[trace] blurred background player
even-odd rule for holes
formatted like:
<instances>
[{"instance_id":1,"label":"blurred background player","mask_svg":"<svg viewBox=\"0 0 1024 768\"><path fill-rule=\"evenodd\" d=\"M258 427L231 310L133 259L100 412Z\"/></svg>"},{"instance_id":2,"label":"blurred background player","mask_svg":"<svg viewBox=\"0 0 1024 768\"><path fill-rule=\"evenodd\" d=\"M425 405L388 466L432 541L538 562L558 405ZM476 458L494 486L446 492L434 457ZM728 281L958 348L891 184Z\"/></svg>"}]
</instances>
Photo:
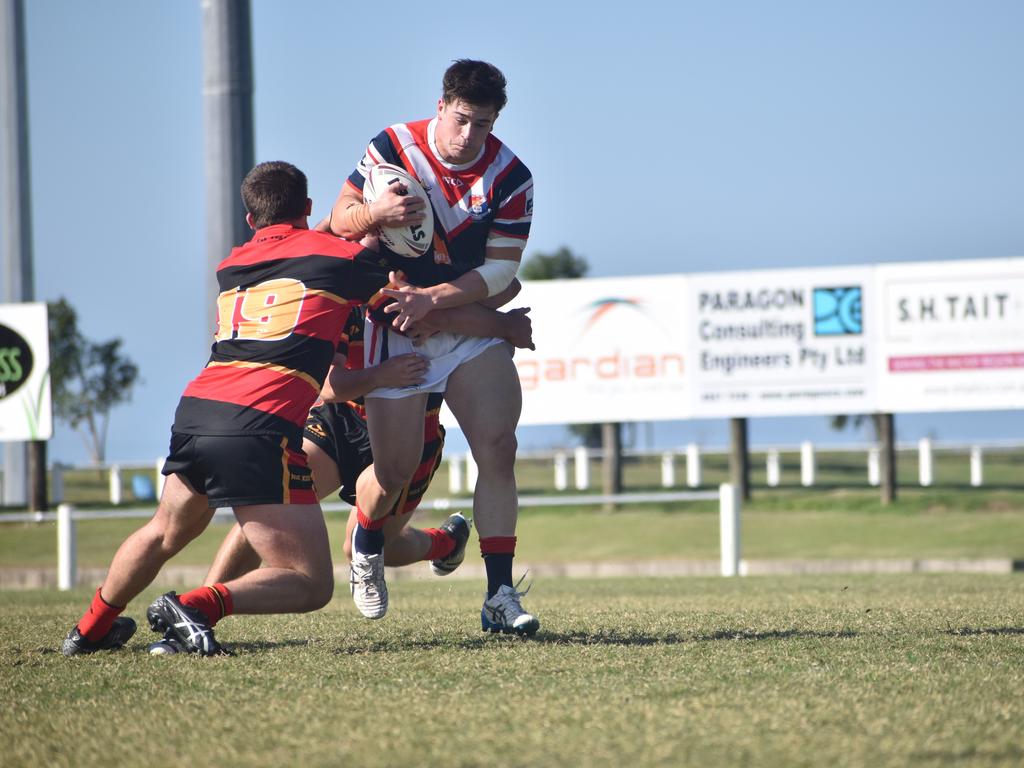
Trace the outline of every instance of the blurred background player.
<instances>
[{"instance_id":1,"label":"blurred background player","mask_svg":"<svg viewBox=\"0 0 1024 768\"><path fill-rule=\"evenodd\" d=\"M352 301L364 301L387 282L374 255L357 245L307 228L311 208L305 174L286 162L257 164L240 185L248 224L256 232L250 242L235 249L218 267L218 325L209 363L186 388L176 410L168 457L162 469L167 478L155 515L120 546L89 608L62 642L62 653L74 655L121 647L135 632L135 622L119 613L154 580L164 564L207 527L216 507L232 507L247 540L265 566L225 582L202 587L178 596L172 591L156 599L146 612L152 630L170 635L187 651L209 656L223 652L212 629L224 615L305 612L327 605L333 593L333 573L327 531L301 444L303 424L327 377Z\"/></svg>"},{"instance_id":2,"label":"blurred background player","mask_svg":"<svg viewBox=\"0 0 1024 768\"><path fill-rule=\"evenodd\" d=\"M355 240L378 227L420 224L428 214L434 217L433 246L421 258L407 259L394 255L392 260L409 279L387 295L395 299L395 328L405 332L430 311L495 298L512 283L529 233L533 203L533 180L528 169L491 131L506 101L505 78L497 68L483 61L458 60L445 72L434 118L392 125L376 136L345 184L326 224L334 233ZM388 607L383 565L385 519L418 465L420 440L416 438L430 392L442 392L467 439L479 469L472 510L487 573L487 592L480 616L484 630L531 635L540 627L538 619L524 610L512 574L518 507L514 467L517 444L515 432L521 409L521 386L508 348L498 340L439 333L420 349L431 362L423 382L415 388L382 388L367 394L366 402L374 464L360 475L357 487L358 504L352 567L359 577L352 593L357 606L367 618L383 618ZM400 165L420 181L430 197L432 210L425 210L422 200L390 190L368 205L361 194L369 167L384 162ZM412 349L410 340L374 320L368 322L367 366Z\"/></svg>"}]
</instances>

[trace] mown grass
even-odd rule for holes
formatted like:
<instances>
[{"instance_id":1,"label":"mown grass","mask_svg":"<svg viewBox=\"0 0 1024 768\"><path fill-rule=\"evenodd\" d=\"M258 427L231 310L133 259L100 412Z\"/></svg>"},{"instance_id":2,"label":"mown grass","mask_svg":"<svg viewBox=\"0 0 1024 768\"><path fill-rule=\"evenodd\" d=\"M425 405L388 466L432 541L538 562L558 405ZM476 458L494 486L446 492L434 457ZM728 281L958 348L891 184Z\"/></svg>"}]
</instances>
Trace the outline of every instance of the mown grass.
<instances>
[{"instance_id":1,"label":"mown grass","mask_svg":"<svg viewBox=\"0 0 1024 768\"><path fill-rule=\"evenodd\" d=\"M341 595L323 612L305 616L227 618L217 630L238 653L234 658L150 657L140 637L121 652L66 660L54 648L89 600L89 592L0 592L0 743L6 766L178 765L543 766L735 766L1018 766L1024 759L1024 584L1020 575L911 575L709 579L545 580L537 583L525 602L544 620L541 632L533 642L480 634L478 586L464 582L404 582L394 586L391 611L381 623L364 621ZM138 619L154 593L148 593L128 610Z\"/></svg>"}]
</instances>

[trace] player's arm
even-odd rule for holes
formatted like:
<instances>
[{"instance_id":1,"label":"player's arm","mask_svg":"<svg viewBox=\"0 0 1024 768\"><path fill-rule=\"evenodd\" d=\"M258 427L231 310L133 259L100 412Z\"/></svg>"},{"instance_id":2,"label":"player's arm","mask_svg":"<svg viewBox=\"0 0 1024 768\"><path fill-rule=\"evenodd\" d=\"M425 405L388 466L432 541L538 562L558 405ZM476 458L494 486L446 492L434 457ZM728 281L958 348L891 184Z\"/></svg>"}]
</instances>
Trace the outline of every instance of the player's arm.
<instances>
[{"instance_id":1,"label":"player's arm","mask_svg":"<svg viewBox=\"0 0 1024 768\"><path fill-rule=\"evenodd\" d=\"M404 187L398 184L390 186L372 203L366 203L363 199L362 192L350 182L346 182L326 222L327 231L350 240L356 241L379 227L405 226L422 223L426 217L425 202L414 195L403 194Z\"/></svg>"},{"instance_id":2,"label":"player's arm","mask_svg":"<svg viewBox=\"0 0 1024 768\"><path fill-rule=\"evenodd\" d=\"M498 311L477 303L473 304L430 312L424 319L415 324L414 329L421 333L424 328L429 328L430 332L445 331L466 336L499 338L509 342L518 348L535 349L532 337L532 323L528 315L530 308L517 308L507 312ZM419 333L410 333L411 337L415 338Z\"/></svg>"},{"instance_id":3,"label":"player's arm","mask_svg":"<svg viewBox=\"0 0 1024 768\"><path fill-rule=\"evenodd\" d=\"M394 326L403 331L432 311L460 306L482 301L502 293L514 281L522 254L521 248L487 246L484 264L467 272L453 281L429 287L418 287L400 282L393 273L390 280L401 285L396 289L385 289L382 293L396 300L385 311L396 315Z\"/></svg>"},{"instance_id":4,"label":"player's arm","mask_svg":"<svg viewBox=\"0 0 1024 768\"><path fill-rule=\"evenodd\" d=\"M416 354L405 354L392 357L379 365L361 369L347 369L345 355L337 353L321 391L321 398L326 402L342 402L353 400L381 387L397 388L415 385L421 383L427 371L428 362L423 356Z\"/></svg>"}]
</instances>

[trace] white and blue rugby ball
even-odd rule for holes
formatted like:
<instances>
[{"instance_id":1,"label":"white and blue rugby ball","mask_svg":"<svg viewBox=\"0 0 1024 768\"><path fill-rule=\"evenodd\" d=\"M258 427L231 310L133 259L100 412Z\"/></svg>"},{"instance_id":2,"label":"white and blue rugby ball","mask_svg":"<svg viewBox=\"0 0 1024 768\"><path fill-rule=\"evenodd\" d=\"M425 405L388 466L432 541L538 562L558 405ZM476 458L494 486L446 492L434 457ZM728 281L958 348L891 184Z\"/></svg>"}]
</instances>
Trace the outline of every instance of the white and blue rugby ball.
<instances>
[{"instance_id":1,"label":"white and blue rugby ball","mask_svg":"<svg viewBox=\"0 0 1024 768\"><path fill-rule=\"evenodd\" d=\"M401 227L378 227L378 234L381 241L394 253L409 258L417 258L423 255L430 247L433 237L433 213L429 196L421 184L404 169L393 164L382 163L371 166L369 170L363 190L363 198L365 202L370 203L376 200L388 186L395 184L403 184L407 194L417 196L425 202L426 217L422 223Z\"/></svg>"}]
</instances>

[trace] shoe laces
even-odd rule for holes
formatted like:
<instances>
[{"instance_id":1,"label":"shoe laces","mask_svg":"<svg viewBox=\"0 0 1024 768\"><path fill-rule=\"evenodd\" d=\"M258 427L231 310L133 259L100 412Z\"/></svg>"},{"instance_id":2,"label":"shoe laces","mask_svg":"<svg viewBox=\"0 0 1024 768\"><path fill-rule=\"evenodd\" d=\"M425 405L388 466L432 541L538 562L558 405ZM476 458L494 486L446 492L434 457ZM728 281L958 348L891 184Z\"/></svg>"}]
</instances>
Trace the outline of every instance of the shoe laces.
<instances>
[{"instance_id":1,"label":"shoe laces","mask_svg":"<svg viewBox=\"0 0 1024 768\"><path fill-rule=\"evenodd\" d=\"M350 571L352 578L352 583L362 583L376 587L376 582L382 579L384 567L383 556L379 555L357 555L352 558Z\"/></svg>"},{"instance_id":2,"label":"shoe laces","mask_svg":"<svg viewBox=\"0 0 1024 768\"><path fill-rule=\"evenodd\" d=\"M493 601L499 603L500 607L505 611L511 608L515 610L512 616L527 613L522 608L520 601L521 598L526 596L532 587L532 580L525 589L520 592L519 588L529 572L528 569L513 586L503 585L487 602Z\"/></svg>"}]
</instances>

